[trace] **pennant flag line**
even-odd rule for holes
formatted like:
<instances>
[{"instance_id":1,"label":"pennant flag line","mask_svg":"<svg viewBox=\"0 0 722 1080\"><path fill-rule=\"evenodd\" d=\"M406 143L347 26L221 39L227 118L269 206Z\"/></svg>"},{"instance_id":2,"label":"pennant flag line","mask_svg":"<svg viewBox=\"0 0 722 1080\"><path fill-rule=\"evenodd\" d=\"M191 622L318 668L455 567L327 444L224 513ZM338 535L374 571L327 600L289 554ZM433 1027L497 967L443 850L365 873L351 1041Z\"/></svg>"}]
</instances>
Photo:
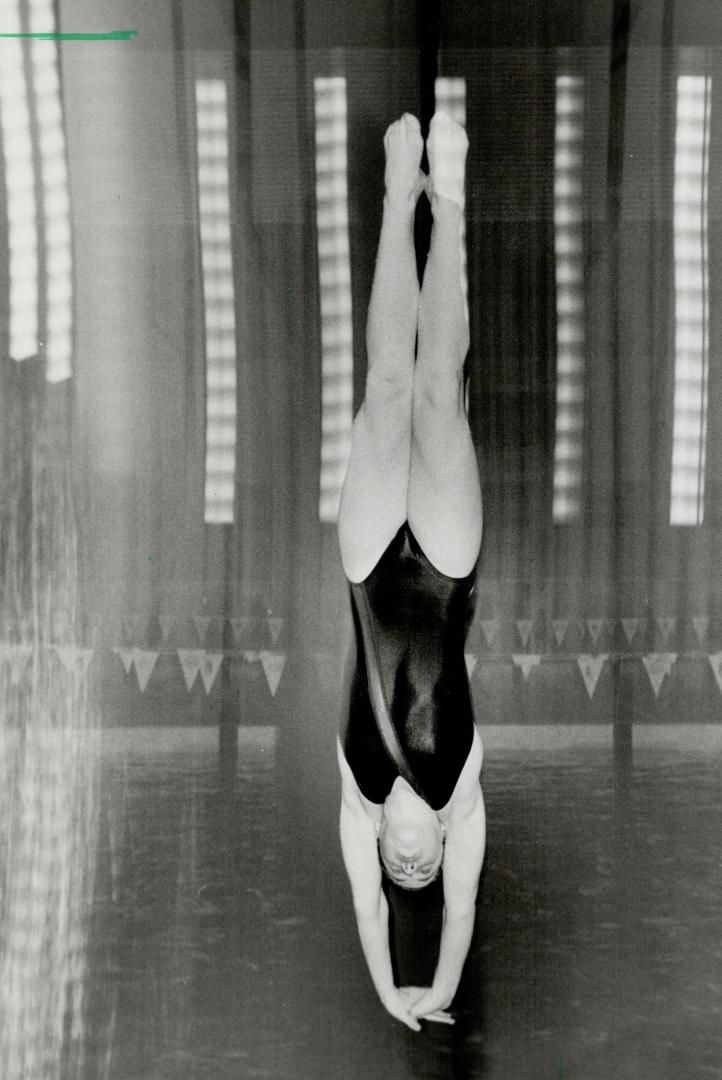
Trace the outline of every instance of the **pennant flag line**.
<instances>
[{"instance_id":1,"label":"pennant flag line","mask_svg":"<svg viewBox=\"0 0 722 1080\"><path fill-rule=\"evenodd\" d=\"M204 653L200 671L206 694L209 694L217 676L223 657L223 653Z\"/></svg>"},{"instance_id":2,"label":"pennant flag line","mask_svg":"<svg viewBox=\"0 0 722 1080\"><path fill-rule=\"evenodd\" d=\"M482 630L488 647L490 647L497 635L499 624L499 620L482 620L481 623Z\"/></svg>"},{"instance_id":3,"label":"pennant flag line","mask_svg":"<svg viewBox=\"0 0 722 1080\"><path fill-rule=\"evenodd\" d=\"M272 642L276 646L283 628L284 622L282 618L269 615L267 619L267 623Z\"/></svg>"},{"instance_id":4,"label":"pennant flag line","mask_svg":"<svg viewBox=\"0 0 722 1080\"><path fill-rule=\"evenodd\" d=\"M286 662L286 655L266 650L262 650L259 655L263 668L272 696L275 697Z\"/></svg>"},{"instance_id":5,"label":"pennant flag line","mask_svg":"<svg viewBox=\"0 0 722 1080\"><path fill-rule=\"evenodd\" d=\"M608 658L608 654L589 655L585 654L581 654L577 656L577 663L585 684L589 698L593 697L600 675L605 663Z\"/></svg>"},{"instance_id":6,"label":"pennant flag line","mask_svg":"<svg viewBox=\"0 0 722 1080\"><path fill-rule=\"evenodd\" d=\"M569 619L552 619L552 627L557 646L561 646L567 632Z\"/></svg>"},{"instance_id":7,"label":"pennant flag line","mask_svg":"<svg viewBox=\"0 0 722 1080\"><path fill-rule=\"evenodd\" d=\"M526 649L528 645L532 630L534 621L533 619L517 619L516 623L518 632L520 636L523 645Z\"/></svg>"},{"instance_id":8,"label":"pennant flag line","mask_svg":"<svg viewBox=\"0 0 722 1080\"><path fill-rule=\"evenodd\" d=\"M86 648L70 645L72 646L55 646L55 651L62 663L66 671L70 674L76 674L82 679L86 679L89 666L95 651L90 648Z\"/></svg>"},{"instance_id":9,"label":"pennant flag line","mask_svg":"<svg viewBox=\"0 0 722 1080\"><path fill-rule=\"evenodd\" d=\"M709 661L719 688L722 693L722 652L717 652L719 653L709 655Z\"/></svg>"},{"instance_id":10,"label":"pennant flag line","mask_svg":"<svg viewBox=\"0 0 722 1080\"><path fill-rule=\"evenodd\" d=\"M159 617L159 622L161 627L162 639L164 643L168 641L175 623L175 618L172 616L161 614Z\"/></svg>"},{"instance_id":11,"label":"pennant flag line","mask_svg":"<svg viewBox=\"0 0 722 1080\"><path fill-rule=\"evenodd\" d=\"M637 618L622 618L621 621L628 643L631 643L639 628L639 624L640 620Z\"/></svg>"},{"instance_id":12,"label":"pennant flag line","mask_svg":"<svg viewBox=\"0 0 722 1080\"><path fill-rule=\"evenodd\" d=\"M655 697L658 697L664 677L669 674L676 659L677 654L673 653L651 653L642 657L643 662L649 678Z\"/></svg>"},{"instance_id":13,"label":"pennant flag line","mask_svg":"<svg viewBox=\"0 0 722 1080\"><path fill-rule=\"evenodd\" d=\"M119 656L123 665L126 675L129 674L133 664L134 649L131 647L115 647L112 651Z\"/></svg>"},{"instance_id":14,"label":"pennant flag line","mask_svg":"<svg viewBox=\"0 0 722 1080\"><path fill-rule=\"evenodd\" d=\"M595 646L598 642L604 625L604 620L600 618L591 618L586 620L586 628L592 641Z\"/></svg>"},{"instance_id":15,"label":"pennant flag line","mask_svg":"<svg viewBox=\"0 0 722 1080\"><path fill-rule=\"evenodd\" d=\"M465 660L467 671L468 680L471 681L473 674L477 664L477 657L471 653L465 653Z\"/></svg>"},{"instance_id":16,"label":"pennant flag line","mask_svg":"<svg viewBox=\"0 0 722 1080\"><path fill-rule=\"evenodd\" d=\"M203 649L183 649L179 648L177 651L187 689L190 692L203 663L205 654Z\"/></svg>"},{"instance_id":17,"label":"pennant flag line","mask_svg":"<svg viewBox=\"0 0 722 1080\"><path fill-rule=\"evenodd\" d=\"M691 619L699 641L703 644L707 635L709 624L709 616L696 616Z\"/></svg>"},{"instance_id":18,"label":"pennant flag line","mask_svg":"<svg viewBox=\"0 0 722 1080\"><path fill-rule=\"evenodd\" d=\"M143 650L139 648L134 648L132 657L140 690L144 692L154 668L159 655L159 651Z\"/></svg>"},{"instance_id":19,"label":"pennant flag line","mask_svg":"<svg viewBox=\"0 0 722 1080\"><path fill-rule=\"evenodd\" d=\"M525 682L527 680L532 669L539 666L541 659L540 654L513 654L512 659L514 664L521 668Z\"/></svg>"}]
</instances>

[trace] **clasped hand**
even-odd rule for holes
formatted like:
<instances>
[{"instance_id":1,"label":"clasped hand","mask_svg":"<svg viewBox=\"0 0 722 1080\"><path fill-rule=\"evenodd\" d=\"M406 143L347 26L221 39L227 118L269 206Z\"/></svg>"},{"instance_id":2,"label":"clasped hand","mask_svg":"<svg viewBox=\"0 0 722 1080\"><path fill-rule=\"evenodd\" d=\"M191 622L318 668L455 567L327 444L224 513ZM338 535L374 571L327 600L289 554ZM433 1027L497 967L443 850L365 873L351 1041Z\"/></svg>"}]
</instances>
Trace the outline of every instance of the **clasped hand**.
<instances>
[{"instance_id":1,"label":"clasped hand","mask_svg":"<svg viewBox=\"0 0 722 1080\"><path fill-rule=\"evenodd\" d=\"M420 1020L424 1020L453 1025L454 1019L447 1010L452 998L448 994L426 987L406 986L393 989L384 999L383 1004L389 1013L415 1031L420 1031Z\"/></svg>"}]
</instances>

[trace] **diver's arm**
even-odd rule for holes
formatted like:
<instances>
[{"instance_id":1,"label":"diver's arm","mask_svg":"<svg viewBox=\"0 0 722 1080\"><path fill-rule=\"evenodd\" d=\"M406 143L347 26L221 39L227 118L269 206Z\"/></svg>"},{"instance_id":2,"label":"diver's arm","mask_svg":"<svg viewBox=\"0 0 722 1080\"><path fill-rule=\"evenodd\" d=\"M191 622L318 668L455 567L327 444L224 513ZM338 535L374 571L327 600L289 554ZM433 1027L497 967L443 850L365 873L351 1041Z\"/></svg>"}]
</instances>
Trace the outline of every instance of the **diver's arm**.
<instances>
[{"instance_id":1,"label":"diver's arm","mask_svg":"<svg viewBox=\"0 0 722 1080\"><path fill-rule=\"evenodd\" d=\"M481 787L477 779L466 791L460 793L446 820L446 839L443 870L444 906L439 956L432 986L428 992L411 1010L413 1015L421 1016L433 1009L447 1009L455 995L474 930L476 897L485 850L486 832L485 811Z\"/></svg>"},{"instance_id":2,"label":"diver's arm","mask_svg":"<svg viewBox=\"0 0 722 1080\"><path fill-rule=\"evenodd\" d=\"M342 798L340 814L340 835L343 858L351 887L355 914L362 948L373 984L381 1001L388 1012L414 1030L420 1030L419 1022L410 1013L407 1003L394 983L388 935L388 903L381 887L381 872L377 852L374 822L365 806L340 745L338 749L342 780Z\"/></svg>"}]
</instances>

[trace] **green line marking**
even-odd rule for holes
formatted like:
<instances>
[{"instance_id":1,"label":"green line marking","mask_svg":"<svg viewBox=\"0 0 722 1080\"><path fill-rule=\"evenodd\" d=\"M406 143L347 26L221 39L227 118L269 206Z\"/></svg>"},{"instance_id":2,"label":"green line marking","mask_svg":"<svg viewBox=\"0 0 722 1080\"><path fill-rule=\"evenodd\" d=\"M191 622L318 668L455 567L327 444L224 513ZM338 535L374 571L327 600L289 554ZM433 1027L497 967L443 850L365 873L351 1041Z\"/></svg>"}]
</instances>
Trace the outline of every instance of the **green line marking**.
<instances>
[{"instance_id":1,"label":"green line marking","mask_svg":"<svg viewBox=\"0 0 722 1080\"><path fill-rule=\"evenodd\" d=\"M31 39L60 41L73 40L109 40L118 41L131 40L138 36L139 30L118 30L104 33L70 33L58 32L36 33L0 33L0 38L27 38Z\"/></svg>"}]
</instances>

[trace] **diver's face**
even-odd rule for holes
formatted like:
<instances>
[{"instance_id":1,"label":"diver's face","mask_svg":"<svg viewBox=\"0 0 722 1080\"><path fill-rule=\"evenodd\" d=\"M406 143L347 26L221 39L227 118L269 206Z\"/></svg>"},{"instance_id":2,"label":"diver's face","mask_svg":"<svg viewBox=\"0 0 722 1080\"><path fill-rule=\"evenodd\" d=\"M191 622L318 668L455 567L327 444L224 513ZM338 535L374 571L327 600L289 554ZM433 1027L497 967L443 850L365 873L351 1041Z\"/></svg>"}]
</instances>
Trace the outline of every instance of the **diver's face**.
<instances>
[{"instance_id":1,"label":"diver's face","mask_svg":"<svg viewBox=\"0 0 722 1080\"><path fill-rule=\"evenodd\" d=\"M420 799L409 791L403 798L388 798L384 807L384 814L379 831L379 852L388 876L397 884L408 889L419 889L430 883L437 875L443 859L443 829L435 813Z\"/></svg>"}]
</instances>

